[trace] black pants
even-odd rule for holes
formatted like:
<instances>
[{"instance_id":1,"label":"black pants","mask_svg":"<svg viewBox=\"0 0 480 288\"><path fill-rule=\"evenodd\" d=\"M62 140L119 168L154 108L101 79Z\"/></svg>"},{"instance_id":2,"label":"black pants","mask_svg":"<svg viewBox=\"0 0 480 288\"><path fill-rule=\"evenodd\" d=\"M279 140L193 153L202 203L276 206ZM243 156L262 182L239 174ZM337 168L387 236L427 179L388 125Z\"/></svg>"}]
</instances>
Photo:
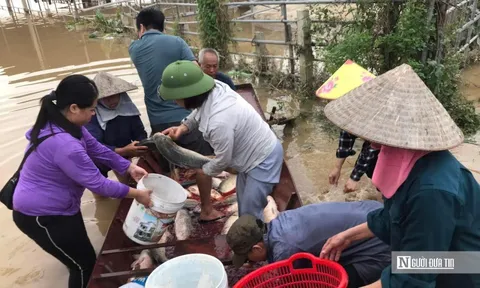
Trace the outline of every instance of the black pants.
<instances>
[{"instance_id":1,"label":"black pants","mask_svg":"<svg viewBox=\"0 0 480 288\"><path fill-rule=\"evenodd\" d=\"M358 288L367 285L362 279L353 265L348 265L343 268L346 270L349 280L347 288Z\"/></svg>"},{"instance_id":2,"label":"black pants","mask_svg":"<svg viewBox=\"0 0 480 288\"><path fill-rule=\"evenodd\" d=\"M47 252L56 258L68 268L70 273L68 285L69 288L83 288L87 287L88 281L95 265L96 255L93 247L88 237L81 212L71 216L29 216L14 210L13 215L13 219L18 228Z\"/></svg>"}]
</instances>

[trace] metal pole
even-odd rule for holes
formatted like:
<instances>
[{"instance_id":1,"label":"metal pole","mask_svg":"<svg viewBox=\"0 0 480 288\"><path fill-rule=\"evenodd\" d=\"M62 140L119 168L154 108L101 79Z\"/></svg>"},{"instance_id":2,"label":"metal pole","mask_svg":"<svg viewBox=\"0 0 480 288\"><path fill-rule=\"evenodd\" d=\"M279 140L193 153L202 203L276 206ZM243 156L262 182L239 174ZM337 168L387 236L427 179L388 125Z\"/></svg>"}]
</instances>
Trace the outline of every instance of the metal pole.
<instances>
[{"instance_id":1,"label":"metal pole","mask_svg":"<svg viewBox=\"0 0 480 288\"><path fill-rule=\"evenodd\" d=\"M42 18L44 17L43 14L41 6L41 0L37 0L39 1L37 2L39 7L40 14Z\"/></svg>"},{"instance_id":2,"label":"metal pole","mask_svg":"<svg viewBox=\"0 0 480 288\"><path fill-rule=\"evenodd\" d=\"M78 9L76 4L76 0L73 0L74 10L74 20L77 21L78 21Z\"/></svg>"},{"instance_id":3,"label":"metal pole","mask_svg":"<svg viewBox=\"0 0 480 288\"><path fill-rule=\"evenodd\" d=\"M30 14L30 11L28 7L27 0L23 0L21 1L22 3L23 9L25 14L28 15Z\"/></svg>"},{"instance_id":4,"label":"metal pole","mask_svg":"<svg viewBox=\"0 0 480 288\"><path fill-rule=\"evenodd\" d=\"M12 17L13 19L14 15L14 12L12 6L12 2L11 4L10 0L5 0L7 9L9 13Z\"/></svg>"},{"instance_id":5,"label":"metal pole","mask_svg":"<svg viewBox=\"0 0 480 288\"><path fill-rule=\"evenodd\" d=\"M249 13L238 17L232 20L239 20L250 17L251 16L253 17L251 18L255 18L253 16L257 14L271 10L276 10L279 8L273 7L268 7L268 8L261 10Z\"/></svg>"},{"instance_id":6,"label":"metal pole","mask_svg":"<svg viewBox=\"0 0 480 288\"><path fill-rule=\"evenodd\" d=\"M289 5L302 4L308 4L312 5L317 4L330 4L347 3L351 3L353 4L361 1L353 0L348 1L328 0L315 0L297 1L293 0L295 1L263 1L259 2L259 5L265 6L266 5L278 5L285 4ZM229 6L251 6L253 2L232 2L228 3L223 4ZM404 2L404 0L392 0L392 2ZM381 2L382 1L376 0L374 0L370 2L373 3ZM159 4L166 5L172 5L172 3L161 3Z\"/></svg>"},{"instance_id":7,"label":"metal pole","mask_svg":"<svg viewBox=\"0 0 480 288\"><path fill-rule=\"evenodd\" d=\"M43 3L46 13L47 17L51 16L51 14L49 6L49 2L47 2L48 0L44 2L44 5ZM40 0L39 0L39 4L40 2Z\"/></svg>"},{"instance_id":8,"label":"metal pole","mask_svg":"<svg viewBox=\"0 0 480 288\"><path fill-rule=\"evenodd\" d=\"M56 3L57 0L51 0L53 1L56 12L57 16L59 14L58 11Z\"/></svg>"},{"instance_id":9,"label":"metal pole","mask_svg":"<svg viewBox=\"0 0 480 288\"><path fill-rule=\"evenodd\" d=\"M290 43L292 39L291 38L291 31L290 26L289 24L285 22L284 24L285 34L285 42ZM282 20L286 21L288 20L287 9L286 4L281 4L281 10ZM293 59L289 60L290 72L293 75L295 72L295 63ZM289 58L293 58L294 53L293 50L293 46L289 44L288 50L289 54Z\"/></svg>"},{"instance_id":10,"label":"metal pole","mask_svg":"<svg viewBox=\"0 0 480 288\"><path fill-rule=\"evenodd\" d=\"M70 0L66 0L67 5L69 10L69 14L72 14L71 5L71 1Z\"/></svg>"}]
</instances>

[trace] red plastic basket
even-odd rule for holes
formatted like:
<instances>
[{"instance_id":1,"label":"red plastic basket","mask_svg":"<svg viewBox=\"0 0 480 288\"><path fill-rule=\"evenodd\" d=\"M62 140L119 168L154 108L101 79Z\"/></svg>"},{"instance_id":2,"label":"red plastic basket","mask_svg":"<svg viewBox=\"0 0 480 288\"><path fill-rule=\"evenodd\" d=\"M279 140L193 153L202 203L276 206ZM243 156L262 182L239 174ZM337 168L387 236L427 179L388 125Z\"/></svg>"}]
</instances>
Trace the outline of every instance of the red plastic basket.
<instances>
[{"instance_id":1,"label":"red plastic basket","mask_svg":"<svg viewBox=\"0 0 480 288\"><path fill-rule=\"evenodd\" d=\"M344 268L339 264L333 261L318 258L308 253L297 253L288 259L270 264L260 268L243 277L233 288L271 288L275 287L290 288L314 287L317 288L346 288L348 283L348 277ZM312 263L312 268L300 269L293 268L293 262L302 259L309 259Z\"/></svg>"}]
</instances>

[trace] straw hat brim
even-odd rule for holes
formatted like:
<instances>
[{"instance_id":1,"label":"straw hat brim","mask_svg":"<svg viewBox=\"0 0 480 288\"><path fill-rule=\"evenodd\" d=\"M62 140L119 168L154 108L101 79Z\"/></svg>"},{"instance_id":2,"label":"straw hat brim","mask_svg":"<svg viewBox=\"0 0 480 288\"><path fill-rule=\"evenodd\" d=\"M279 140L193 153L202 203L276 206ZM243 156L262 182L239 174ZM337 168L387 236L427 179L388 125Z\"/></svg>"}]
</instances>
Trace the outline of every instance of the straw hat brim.
<instances>
[{"instance_id":1,"label":"straw hat brim","mask_svg":"<svg viewBox=\"0 0 480 288\"><path fill-rule=\"evenodd\" d=\"M108 73L102 71L97 74L93 80L97 86L99 93L98 99L106 98L107 97L126 92L137 89L138 87L118 77L112 75Z\"/></svg>"},{"instance_id":2,"label":"straw hat brim","mask_svg":"<svg viewBox=\"0 0 480 288\"><path fill-rule=\"evenodd\" d=\"M462 143L464 139L463 133L450 116L443 106L409 65L403 64L361 85L338 99L327 104L324 111L327 118L340 128L365 140L384 145L400 148L427 151L438 151L451 149Z\"/></svg>"}]
</instances>

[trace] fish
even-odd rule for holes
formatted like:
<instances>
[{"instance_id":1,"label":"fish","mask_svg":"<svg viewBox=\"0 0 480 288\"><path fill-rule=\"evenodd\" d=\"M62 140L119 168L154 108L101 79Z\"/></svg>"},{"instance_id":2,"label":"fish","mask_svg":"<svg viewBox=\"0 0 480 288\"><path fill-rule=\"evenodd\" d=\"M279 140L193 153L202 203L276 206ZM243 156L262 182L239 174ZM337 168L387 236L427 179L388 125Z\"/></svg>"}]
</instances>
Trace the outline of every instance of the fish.
<instances>
[{"instance_id":1,"label":"fish","mask_svg":"<svg viewBox=\"0 0 480 288\"><path fill-rule=\"evenodd\" d=\"M133 270L144 269L152 268L155 265L153 256L150 250L142 250L140 254L139 255L135 255L134 258L138 258L130 265Z\"/></svg>"},{"instance_id":2,"label":"fish","mask_svg":"<svg viewBox=\"0 0 480 288\"><path fill-rule=\"evenodd\" d=\"M214 189L218 189L221 184L223 180L219 178L213 177L212 178L212 188Z\"/></svg>"},{"instance_id":3,"label":"fish","mask_svg":"<svg viewBox=\"0 0 480 288\"><path fill-rule=\"evenodd\" d=\"M174 223L175 234L176 238L178 241L187 240L190 236L192 234L193 230L192 220L187 210L183 209L182 209L177 212L176 217Z\"/></svg>"},{"instance_id":4,"label":"fish","mask_svg":"<svg viewBox=\"0 0 480 288\"><path fill-rule=\"evenodd\" d=\"M196 196L200 197L200 194L199 189L197 185L192 185L187 188L187 191L191 193L192 195L196 195ZM216 200L218 200L222 198L223 197L217 190L213 189L211 189L211 193L210 198Z\"/></svg>"},{"instance_id":5,"label":"fish","mask_svg":"<svg viewBox=\"0 0 480 288\"><path fill-rule=\"evenodd\" d=\"M209 163L212 159L202 155L194 151L180 147L169 137L159 132L154 134L151 138L155 144L156 148L160 153L164 157L171 163L179 167L186 168L202 168L205 164Z\"/></svg>"},{"instance_id":6,"label":"fish","mask_svg":"<svg viewBox=\"0 0 480 288\"><path fill-rule=\"evenodd\" d=\"M158 262L159 263L163 263L169 260L166 255L166 249L172 247L160 247L151 250L151 254L154 260ZM168 229L167 229L162 236L158 243L161 244L168 243L174 240L174 236L172 235Z\"/></svg>"},{"instance_id":7,"label":"fish","mask_svg":"<svg viewBox=\"0 0 480 288\"><path fill-rule=\"evenodd\" d=\"M228 178L231 174L228 172L224 171L222 172L215 177L221 179L223 180Z\"/></svg>"},{"instance_id":8,"label":"fish","mask_svg":"<svg viewBox=\"0 0 480 288\"><path fill-rule=\"evenodd\" d=\"M238 202L237 202L233 204L226 209L226 213L229 214L234 213L238 213Z\"/></svg>"},{"instance_id":9,"label":"fish","mask_svg":"<svg viewBox=\"0 0 480 288\"><path fill-rule=\"evenodd\" d=\"M201 212L201 205L199 204L192 209L193 213L200 214Z\"/></svg>"},{"instance_id":10,"label":"fish","mask_svg":"<svg viewBox=\"0 0 480 288\"><path fill-rule=\"evenodd\" d=\"M222 206L231 205L237 202L237 198L236 194L235 194L228 196L219 201L214 204L217 206Z\"/></svg>"},{"instance_id":11,"label":"fish","mask_svg":"<svg viewBox=\"0 0 480 288\"><path fill-rule=\"evenodd\" d=\"M196 174L196 170L194 169L190 169L186 170L183 174L183 177L188 180L195 179Z\"/></svg>"},{"instance_id":12,"label":"fish","mask_svg":"<svg viewBox=\"0 0 480 288\"><path fill-rule=\"evenodd\" d=\"M191 193L191 195L201 196L200 195L199 189L197 185L191 185L193 186L189 186L187 189L187 191Z\"/></svg>"},{"instance_id":13,"label":"fish","mask_svg":"<svg viewBox=\"0 0 480 288\"><path fill-rule=\"evenodd\" d=\"M184 202L184 207L190 209L191 209L197 206L198 204L199 206L199 201L198 201L194 199L186 199L185 204Z\"/></svg>"},{"instance_id":14,"label":"fish","mask_svg":"<svg viewBox=\"0 0 480 288\"><path fill-rule=\"evenodd\" d=\"M232 190L236 188L236 182L237 176L235 175L230 175L229 177L221 182L217 190L221 193L223 194L231 192Z\"/></svg>"},{"instance_id":15,"label":"fish","mask_svg":"<svg viewBox=\"0 0 480 288\"><path fill-rule=\"evenodd\" d=\"M218 200L219 200L223 197L217 190L213 189L211 189L211 196L210 194L211 199Z\"/></svg>"},{"instance_id":16,"label":"fish","mask_svg":"<svg viewBox=\"0 0 480 288\"><path fill-rule=\"evenodd\" d=\"M153 151L157 150L155 143L151 137L150 138L146 138L142 140L135 144L135 146L146 146L149 150L153 150Z\"/></svg>"},{"instance_id":17,"label":"fish","mask_svg":"<svg viewBox=\"0 0 480 288\"><path fill-rule=\"evenodd\" d=\"M233 224L239 217L238 215L233 215L229 217L225 222L221 232L221 235L226 235L230 229Z\"/></svg>"},{"instance_id":18,"label":"fish","mask_svg":"<svg viewBox=\"0 0 480 288\"><path fill-rule=\"evenodd\" d=\"M267 205L264 209L263 213L264 217L264 222L267 223L271 222L271 221L277 217L279 213L278 208L273 197L269 196L267 196Z\"/></svg>"}]
</instances>

